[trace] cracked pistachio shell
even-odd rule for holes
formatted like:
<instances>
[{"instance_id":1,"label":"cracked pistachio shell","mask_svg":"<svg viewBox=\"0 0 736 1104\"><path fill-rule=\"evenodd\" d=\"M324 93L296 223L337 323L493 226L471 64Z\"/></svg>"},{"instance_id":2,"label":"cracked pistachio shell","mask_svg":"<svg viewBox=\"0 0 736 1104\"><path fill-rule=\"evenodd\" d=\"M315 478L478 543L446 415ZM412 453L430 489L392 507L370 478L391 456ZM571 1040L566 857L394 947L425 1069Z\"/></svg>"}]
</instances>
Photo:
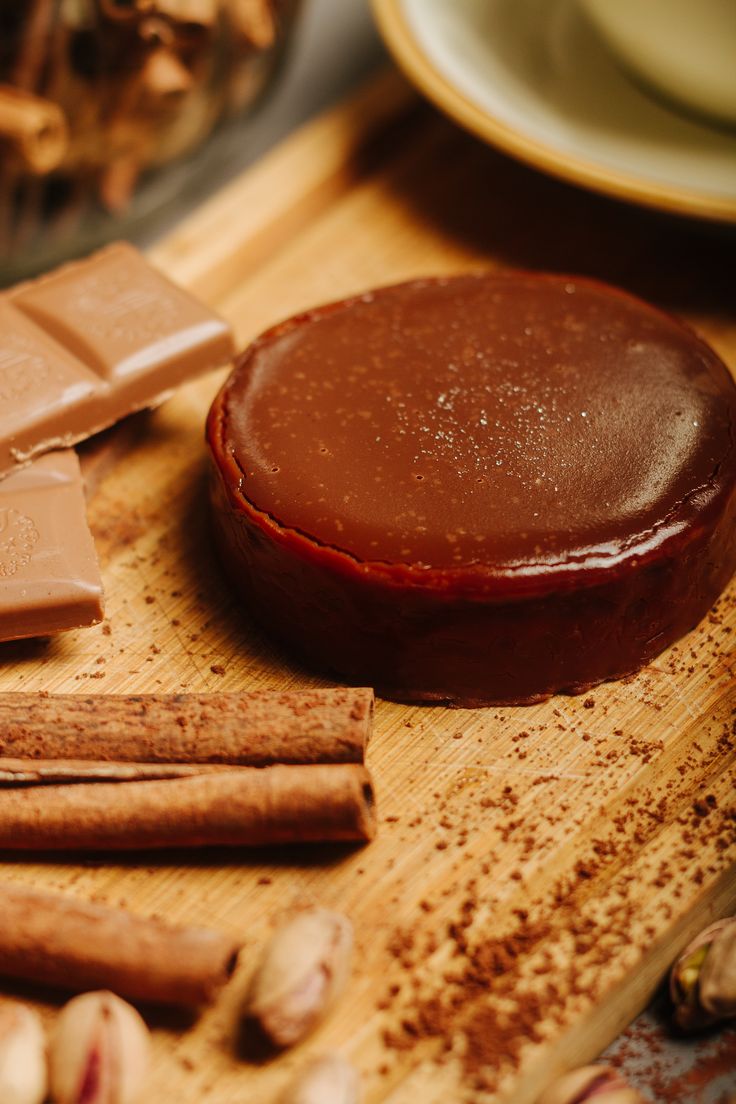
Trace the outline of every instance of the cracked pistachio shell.
<instances>
[{"instance_id":1,"label":"cracked pistachio shell","mask_svg":"<svg viewBox=\"0 0 736 1104\"><path fill-rule=\"evenodd\" d=\"M336 1053L322 1056L315 1059L300 1070L281 1098L280 1104L358 1104L360 1097L360 1084L357 1072L342 1055Z\"/></svg>"},{"instance_id":2,"label":"cracked pistachio shell","mask_svg":"<svg viewBox=\"0 0 736 1104\"><path fill-rule=\"evenodd\" d=\"M315 908L300 913L278 930L266 947L251 982L244 1008L246 1020L255 1021L273 1045L283 1048L295 1044L318 1024L343 990L349 977L353 939L351 923L345 916L322 908Z\"/></svg>"},{"instance_id":3,"label":"cracked pistachio shell","mask_svg":"<svg viewBox=\"0 0 736 1104\"><path fill-rule=\"evenodd\" d=\"M49 1053L51 1093L55 1104L133 1104L140 1099L149 1066L149 1032L142 1018L134 1008L110 992L98 991L83 994L68 1002L60 1013L52 1039Z\"/></svg>"},{"instance_id":4,"label":"cracked pistachio shell","mask_svg":"<svg viewBox=\"0 0 736 1104\"><path fill-rule=\"evenodd\" d=\"M563 1075L551 1084L539 1099L538 1104L586 1104L589 1100L595 1104L646 1104L645 1098L623 1080L616 1069L610 1066L590 1065L570 1071Z\"/></svg>"},{"instance_id":5,"label":"cracked pistachio shell","mask_svg":"<svg viewBox=\"0 0 736 1104\"><path fill-rule=\"evenodd\" d=\"M736 917L729 917L716 922L698 934L683 951L673 966L670 977L670 993L675 1009L675 1019L682 1028L695 1030L728 1018L736 1017Z\"/></svg>"},{"instance_id":6,"label":"cracked pistachio shell","mask_svg":"<svg viewBox=\"0 0 736 1104\"><path fill-rule=\"evenodd\" d=\"M47 1072L46 1041L40 1018L34 1011L18 1003L0 1005L0 1101L4 1104L40 1104L45 1099L47 1090Z\"/></svg>"}]
</instances>

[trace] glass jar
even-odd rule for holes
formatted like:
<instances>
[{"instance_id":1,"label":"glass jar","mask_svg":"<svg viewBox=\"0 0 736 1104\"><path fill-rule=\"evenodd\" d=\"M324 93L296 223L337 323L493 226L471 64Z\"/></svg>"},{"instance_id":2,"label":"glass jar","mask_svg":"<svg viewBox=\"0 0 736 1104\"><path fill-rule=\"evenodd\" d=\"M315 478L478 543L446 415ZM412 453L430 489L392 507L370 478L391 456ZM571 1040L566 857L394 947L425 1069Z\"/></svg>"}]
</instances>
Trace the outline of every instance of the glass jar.
<instances>
[{"instance_id":1,"label":"glass jar","mask_svg":"<svg viewBox=\"0 0 736 1104\"><path fill-rule=\"evenodd\" d=\"M204 159L192 157L220 121L250 108L271 80L293 21L298 0L0 0L0 277L4 283L39 270L115 235L126 234L165 203Z\"/></svg>"}]
</instances>

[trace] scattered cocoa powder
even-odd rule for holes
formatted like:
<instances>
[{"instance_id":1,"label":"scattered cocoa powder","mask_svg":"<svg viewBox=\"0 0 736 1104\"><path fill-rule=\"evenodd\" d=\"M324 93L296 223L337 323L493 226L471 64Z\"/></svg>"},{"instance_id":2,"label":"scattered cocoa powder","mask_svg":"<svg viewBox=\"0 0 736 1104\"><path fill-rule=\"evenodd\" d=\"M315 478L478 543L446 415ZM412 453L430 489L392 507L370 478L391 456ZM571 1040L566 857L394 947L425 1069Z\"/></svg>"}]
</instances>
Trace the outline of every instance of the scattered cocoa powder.
<instances>
[{"instance_id":1,"label":"scattered cocoa powder","mask_svg":"<svg viewBox=\"0 0 736 1104\"><path fill-rule=\"evenodd\" d=\"M527 904L493 924L495 856L477 865L482 875L441 895L461 900L445 929L450 951L449 964L428 975L427 962L441 942L418 921L394 934L389 949L407 984L386 991L379 1004L394 1020L384 1031L385 1046L396 1054L430 1046L438 1056L451 1052L461 1065L468 1093L495 1092L505 1076L517 1070L527 1047L565 1027L572 1009L600 1000L597 978L614 958L632 950L632 932L648 887L666 892L674 903L689 883L692 888L720 868L705 857L706 851L729 853L736 839L736 811L721 805L709 789L690 799L694 777L708 778L721 766L720 756L735 749L734 712L724 720L722 712L714 715L706 736L692 744L680 782L640 787L635 794L622 795L611 829L591 836L588 849L575 863L573 877L559 879L544 896L527 896ZM500 840L516 846L520 856L533 861L544 847L547 830L561 821L577 824L567 801L543 808L520 806L520 796L508 782L494 792L480 792L476 805L482 817L492 812ZM643 883L630 868L664 825L677 824L682 842L650 868ZM629 741L621 731L623 753L645 762L663 750L662 741ZM656 924L642 924L636 950L643 955L659 934ZM447 831L462 831L443 806L436 811L436 823ZM659 916L664 924L674 915L673 906L662 900ZM523 866L507 868L506 877L523 884ZM607 879L605 899L599 899L598 878L603 871ZM421 913L431 922L430 909L424 902ZM560 786L554 774L546 782Z\"/></svg>"}]
</instances>

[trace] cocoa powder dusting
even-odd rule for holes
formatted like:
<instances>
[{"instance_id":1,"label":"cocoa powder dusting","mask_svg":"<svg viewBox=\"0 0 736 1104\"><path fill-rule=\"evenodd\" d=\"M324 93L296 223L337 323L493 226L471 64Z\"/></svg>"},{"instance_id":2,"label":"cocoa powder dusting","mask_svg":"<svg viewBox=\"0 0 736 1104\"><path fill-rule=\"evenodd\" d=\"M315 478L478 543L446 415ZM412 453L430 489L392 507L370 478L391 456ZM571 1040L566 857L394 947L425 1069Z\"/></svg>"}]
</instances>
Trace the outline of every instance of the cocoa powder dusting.
<instances>
[{"instance_id":1,"label":"cocoa powder dusting","mask_svg":"<svg viewBox=\"0 0 736 1104\"><path fill-rule=\"evenodd\" d=\"M440 894L460 902L440 930L434 904L425 896L415 922L394 932L387 947L405 983L391 985L377 1003L389 1020L382 1037L388 1050L398 1055L420 1049L440 1061L450 1058L460 1066L465 1100L476 1102L479 1094L497 1092L523 1065L527 1052L545 1039L552 1039L603 998L615 963L645 957L676 912L676 901L691 899L695 887L721 870L736 841L736 811L707 786L696 790L696 779L711 779L736 748L733 713L707 719L700 738L685 746L677 782L656 778L634 790L604 791L608 806L599 831L591 832L574 815L575 803L563 800L527 804L528 795L507 783L477 793L477 816L494 819L494 830L506 849L501 883L497 858L491 849L477 865L476 876ZM576 836L580 847L565 876L546 878L542 856L559 823ZM636 758L643 766L663 751L664 741L632 739L618 729L616 756ZM436 830L444 844L467 838L471 810L462 824L440 800L433 814ZM671 833L667 853L656 854L663 828ZM511 742L528 745L531 731L523 731ZM649 900L659 902L651 920L644 918ZM526 864L536 865L537 875L526 882ZM516 865L508 866L509 847L519 856ZM678 1099L696 1104L691 1089ZM677 1097L653 1093L655 1099L669 1100ZM508 905L510 883L516 887ZM602 769L612 761L604 755Z\"/></svg>"}]
</instances>

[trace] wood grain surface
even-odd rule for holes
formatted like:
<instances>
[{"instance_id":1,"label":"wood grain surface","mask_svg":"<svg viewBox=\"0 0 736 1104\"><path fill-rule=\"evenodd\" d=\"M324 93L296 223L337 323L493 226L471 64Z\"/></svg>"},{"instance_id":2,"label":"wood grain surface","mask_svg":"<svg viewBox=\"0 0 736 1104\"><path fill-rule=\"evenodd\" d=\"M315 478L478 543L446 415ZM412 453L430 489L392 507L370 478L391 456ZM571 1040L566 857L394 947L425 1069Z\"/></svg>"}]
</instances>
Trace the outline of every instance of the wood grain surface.
<instances>
[{"instance_id":1,"label":"wood grain surface","mask_svg":"<svg viewBox=\"0 0 736 1104\"><path fill-rule=\"evenodd\" d=\"M196 924L211 925L244 940L240 970L215 1005L192 1024L155 1014L155 1065L147 1099L182 1104L274 1101L297 1066L312 1054L342 1048L363 1073L366 1104L506 1100L530 1104L555 1071L594 1057L645 1004L680 946L698 928L736 907L734 792L736 749L736 587L732 586L701 626L634 678L528 708L453 710L378 702L368 761L376 780L380 822L377 840L363 849L337 846L249 853L196 852L83 860L73 856L4 857L2 877ZM242 342L291 312L376 285L426 274L511 266L588 274L619 284L688 319L736 369L735 239L726 232L617 204L543 177L486 148L420 103L392 76L294 136L152 251L155 261L226 314ZM326 686L319 673L299 667L252 626L221 574L208 534L204 417L223 374L187 386L150 417L145 434L100 486L89 507L106 589L106 621L98 628L0 647L0 690L128 693ZM346 912L356 924L357 955L349 992L329 1021L297 1050L258 1065L238 1053L237 1010L259 949L279 918L310 901ZM32 997L50 1023L59 1003L51 994L5 984L1 994Z\"/></svg>"}]
</instances>

